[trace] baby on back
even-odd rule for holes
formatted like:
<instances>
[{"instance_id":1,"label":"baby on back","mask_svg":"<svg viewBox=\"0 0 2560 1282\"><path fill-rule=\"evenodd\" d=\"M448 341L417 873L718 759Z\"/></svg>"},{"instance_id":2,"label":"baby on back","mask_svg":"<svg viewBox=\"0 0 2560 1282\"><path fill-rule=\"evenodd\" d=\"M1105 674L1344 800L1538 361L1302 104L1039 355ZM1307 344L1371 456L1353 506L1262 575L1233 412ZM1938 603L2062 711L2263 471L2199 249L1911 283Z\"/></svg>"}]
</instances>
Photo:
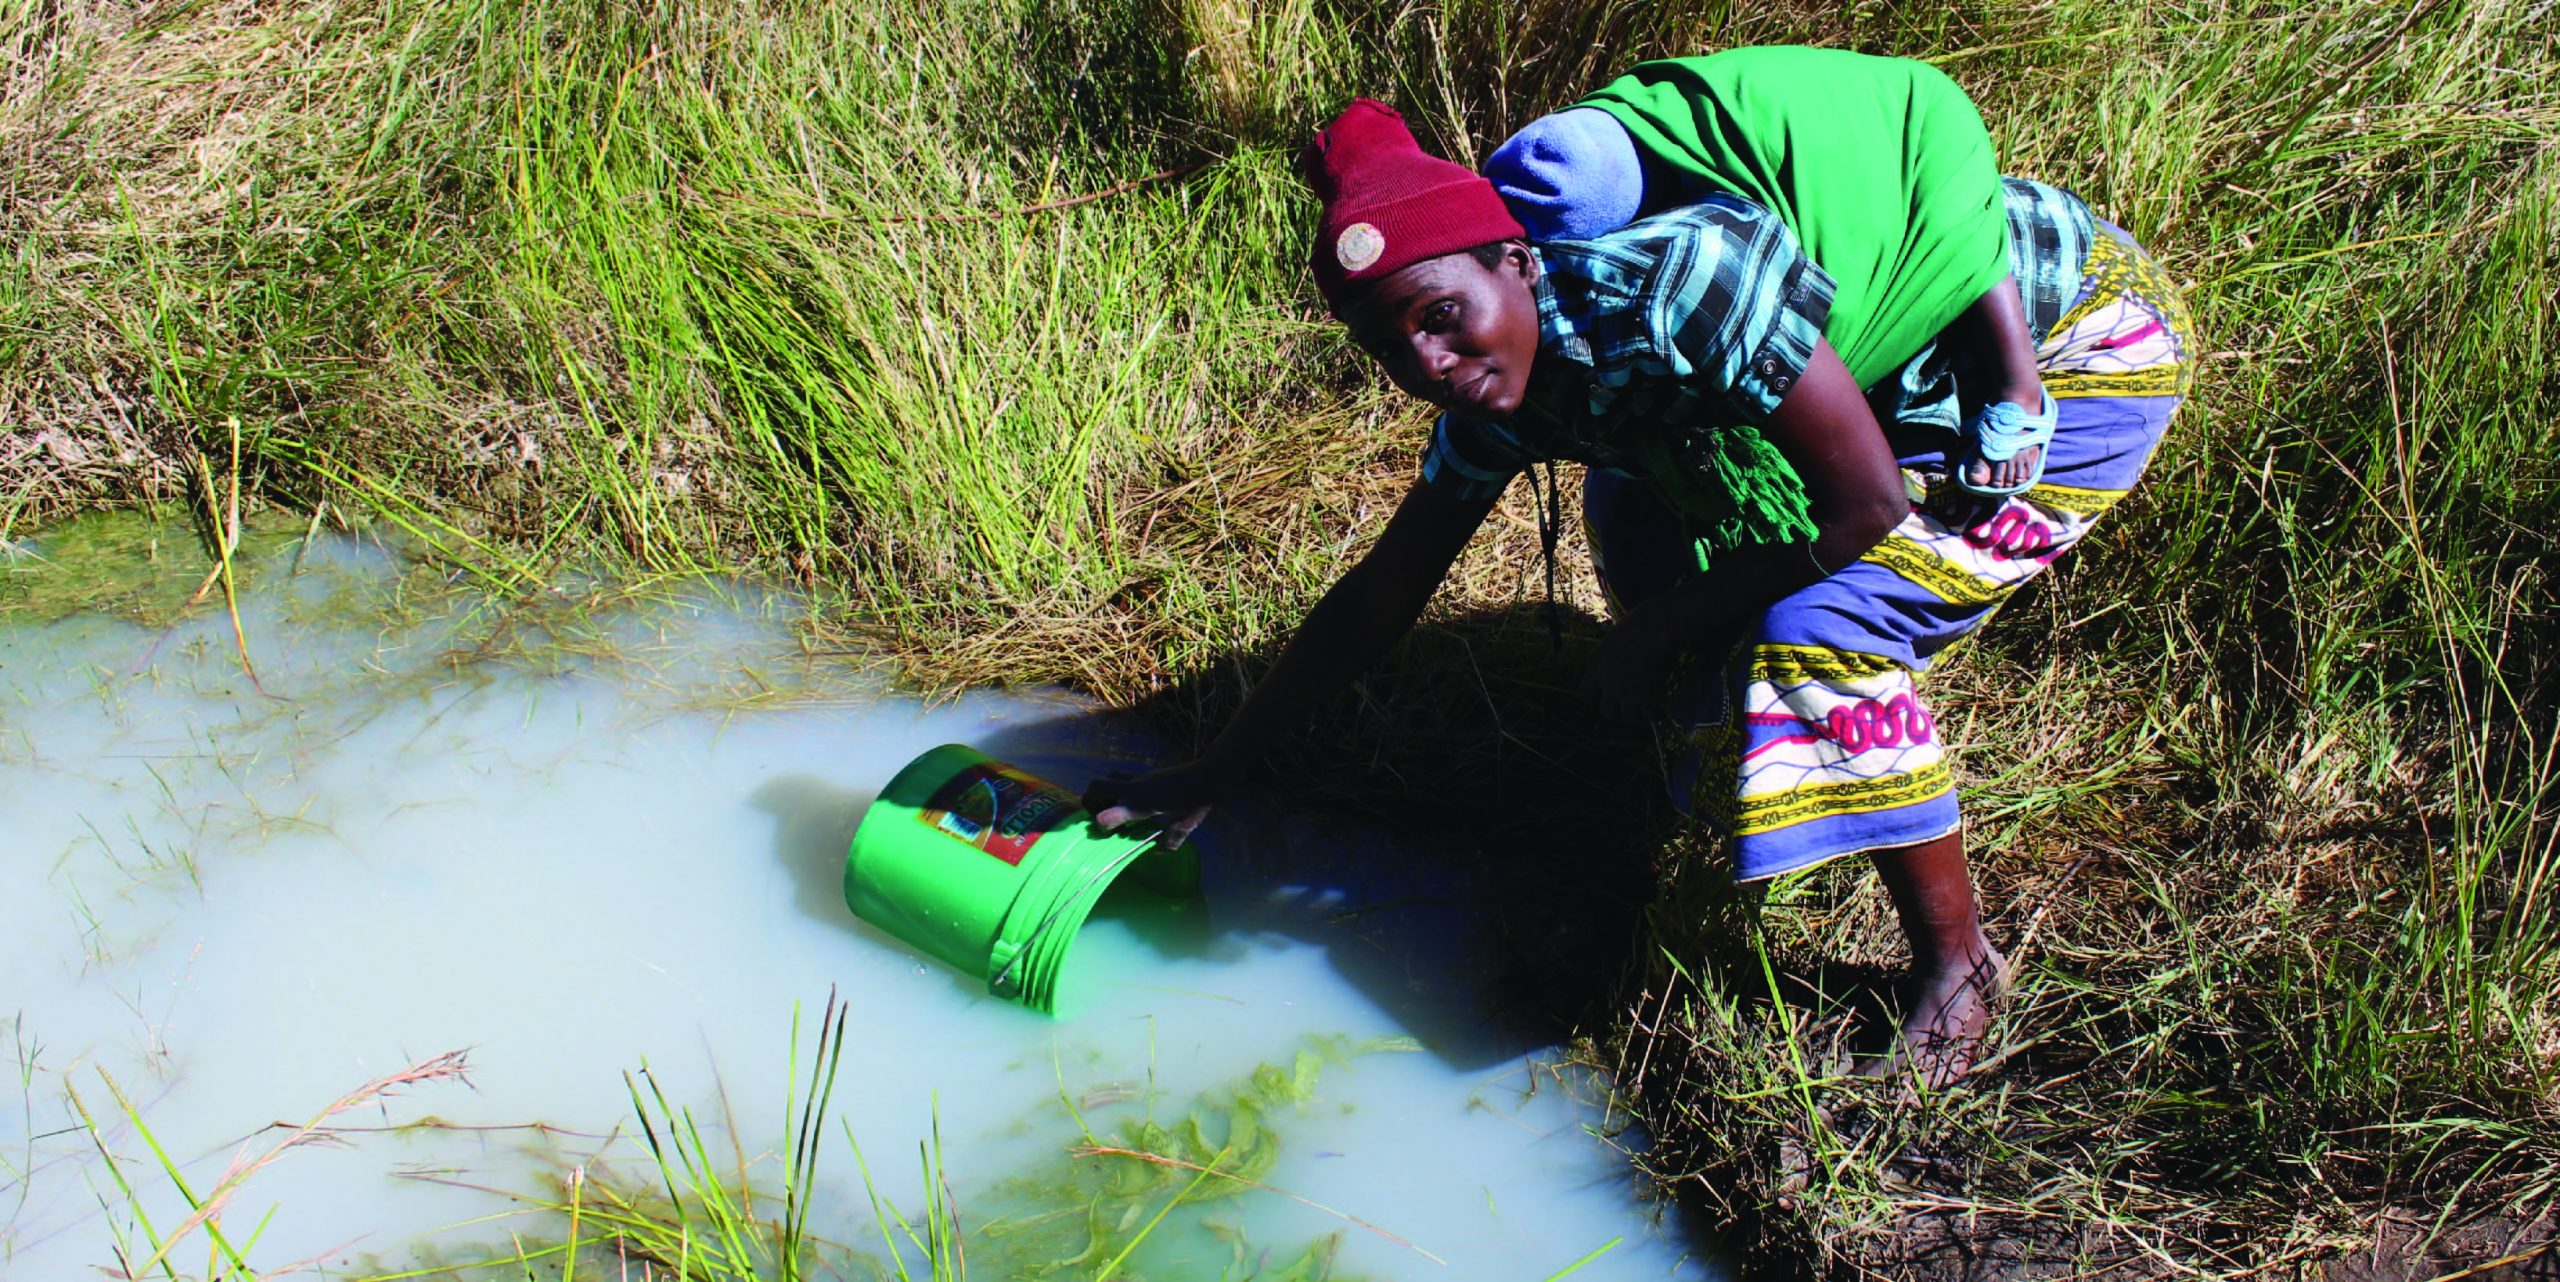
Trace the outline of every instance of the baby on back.
<instances>
[{"instance_id":1,"label":"baby on back","mask_svg":"<svg viewBox=\"0 0 2560 1282\"><path fill-rule=\"evenodd\" d=\"M1751 48L1643 64L1575 105L1532 122L1495 151L1483 171L1534 241L1599 239L1655 212L1718 198L1743 200L1770 210L1833 281L1837 292L1823 334L1863 386L1880 397L1879 417L1957 422L1954 410L1904 413L1928 380L1909 368L1935 357L1960 382L1962 447L1952 481L1977 496L2020 494L2039 479L2055 412L2037 377L2034 343L2011 268L2002 184L1979 112L1950 78L1923 63L1817 48Z\"/></svg>"}]
</instances>

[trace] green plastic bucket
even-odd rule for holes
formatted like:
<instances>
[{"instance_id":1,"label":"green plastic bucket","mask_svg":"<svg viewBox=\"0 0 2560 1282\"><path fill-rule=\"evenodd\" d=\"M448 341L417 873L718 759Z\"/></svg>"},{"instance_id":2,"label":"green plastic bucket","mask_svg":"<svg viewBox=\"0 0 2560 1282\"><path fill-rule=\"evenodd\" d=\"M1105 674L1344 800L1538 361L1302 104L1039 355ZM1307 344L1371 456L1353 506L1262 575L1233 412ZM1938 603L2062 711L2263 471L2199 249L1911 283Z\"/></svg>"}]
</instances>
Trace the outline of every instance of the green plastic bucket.
<instances>
[{"instance_id":1,"label":"green plastic bucket","mask_svg":"<svg viewBox=\"0 0 2560 1282\"><path fill-rule=\"evenodd\" d=\"M991 993L1044 1012L1053 1012L1068 954L1094 904L1122 874L1172 897L1189 897L1198 887L1197 857L1188 845L1164 850L1152 832L1095 829L1076 794L960 744L928 750L893 777L865 814L851 842L844 879L845 900L855 915L957 969L985 980Z\"/></svg>"}]
</instances>

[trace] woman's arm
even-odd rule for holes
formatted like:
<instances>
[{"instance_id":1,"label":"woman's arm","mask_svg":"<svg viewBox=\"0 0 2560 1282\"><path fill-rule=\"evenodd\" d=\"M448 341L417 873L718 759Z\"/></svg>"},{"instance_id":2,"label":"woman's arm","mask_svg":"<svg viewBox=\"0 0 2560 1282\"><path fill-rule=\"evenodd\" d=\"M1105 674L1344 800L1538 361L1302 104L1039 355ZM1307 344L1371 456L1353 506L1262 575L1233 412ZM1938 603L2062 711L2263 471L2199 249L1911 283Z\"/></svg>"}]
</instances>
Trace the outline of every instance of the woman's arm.
<instances>
[{"instance_id":1,"label":"woman's arm","mask_svg":"<svg viewBox=\"0 0 2560 1282\"><path fill-rule=\"evenodd\" d=\"M1613 631L1594 663L1588 687L1604 713L1622 720L1642 720L1655 714L1663 671L1679 645L1700 638L1852 563L1883 539L1910 511L1900 467L1855 380L1827 342L1819 342L1805 370L1760 431L1784 455L1805 484L1818 534L1812 543L1761 545L1719 552L1709 570L1634 607Z\"/></svg>"},{"instance_id":2,"label":"woman's arm","mask_svg":"<svg viewBox=\"0 0 2560 1282\"><path fill-rule=\"evenodd\" d=\"M1278 737L1303 720L1309 707L1342 688L1414 623L1460 551L1491 510L1494 499L1459 499L1417 479L1371 550L1325 594L1210 749L1196 760L1131 780L1102 780L1087 791L1087 804L1099 824L1110 829L1148 812L1181 816L1168 830L1173 841L1189 831L1216 798L1242 779Z\"/></svg>"}]
</instances>

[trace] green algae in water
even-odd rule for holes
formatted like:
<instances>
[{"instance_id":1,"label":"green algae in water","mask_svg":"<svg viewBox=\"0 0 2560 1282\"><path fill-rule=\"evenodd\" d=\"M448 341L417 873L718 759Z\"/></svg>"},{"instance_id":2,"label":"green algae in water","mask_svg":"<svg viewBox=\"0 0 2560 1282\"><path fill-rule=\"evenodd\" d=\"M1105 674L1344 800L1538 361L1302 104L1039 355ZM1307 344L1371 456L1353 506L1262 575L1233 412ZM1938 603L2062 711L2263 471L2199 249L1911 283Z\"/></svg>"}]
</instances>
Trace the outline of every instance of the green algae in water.
<instances>
[{"instance_id":1,"label":"green algae in water","mask_svg":"<svg viewBox=\"0 0 2560 1282\"><path fill-rule=\"evenodd\" d=\"M1315 1101L1323 1071L1371 1053L1420 1049L1410 1038L1356 1039L1317 1037L1284 1062L1265 1062L1240 1078L1199 1092L1174 1122L1159 1121L1150 1098L1141 1116L1124 1120L1109 1141L1097 1136L1092 1115L1069 1108L1087 1142L1063 1153L1051 1169L1002 1181L980 1205L996 1213L981 1224L972 1251L996 1259L1002 1276L1084 1278L1132 1249L1161 1211L1230 1201L1256 1192L1282 1155L1281 1122ZM1218 1277L1300 1282L1331 1279L1340 1232L1325 1235L1291 1253L1253 1248L1239 1228L1203 1218L1198 1229L1227 1249Z\"/></svg>"},{"instance_id":2,"label":"green algae in water","mask_svg":"<svg viewBox=\"0 0 2560 1282\"><path fill-rule=\"evenodd\" d=\"M322 532L309 515L274 511L247 515L231 563L241 607L264 614L266 629L283 622L338 634L433 633L447 662L426 676L483 662L548 675L615 662L643 671L669 647L651 644L650 636L696 622L705 609L757 620L798 617L811 609L799 598L749 581L663 577L622 583L596 571L561 568L549 581L506 595L359 516L352 529ZM179 507L90 513L20 538L0 539L0 625L38 625L91 614L155 629L223 614L227 602L221 584L207 581L216 564L202 529ZM809 682L742 671L734 685L737 702L781 702ZM266 658L260 623L250 623L251 657ZM349 550L361 547L379 558L349 562Z\"/></svg>"},{"instance_id":3,"label":"green algae in water","mask_svg":"<svg viewBox=\"0 0 2560 1282\"><path fill-rule=\"evenodd\" d=\"M1240 1225L1214 1216L1249 1195L1287 1196L1258 1187L1283 1152L1279 1122L1315 1102L1324 1072L1371 1053L1419 1051L1412 1039L1329 1036L1191 1097L1175 1122L1159 1122L1152 1091L1085 1108L1064 1101L1076 1132L1036 1171L1007 1176L962 1205L915 1212L885 1206L893 1236L902 1222L926 1236L929 1220L959 1225L969 1272L978 1276L1076 1282L1212 1277L1230 1282L1361 1282L1334 1269L1346 1228L1282 1247L1255 1243ZM514 1200L554 1221L549 1233L525 1234L501 1249L432 1241L413 1248L408 1268L389 1273L375 1256L368 1277L458 1282L469 1277L565 1277L573 1250L581 1273L640 1262L673 1268L682 1254L685 1277L714 1282L778 1282L809 1277L937 1282L960 1274L846 1245L853 1226L827 1223L786 1235L802 1245L787 1262L772 1251L780 1225L765 1218L795 1201L779 1189L739 1184L734 1170L707 1188L685 1149L702 1141L689 1114L641 1108L655 1161L634 1164L555 1155L554 1186ZM929 1185L949 1189L936 1138L925 1147ZM833 1198L832 1207L853 1216L856 1204ZM1134 1111L1113 1129L1105 1113ZM577 1237L568 1236L574 1204Z\"/></svg>"},{"instance_id":4,"label":"green algae in water","mask_svg":"<svg viewBox=\"0 0 2560 1282\"><path fill-rule=\"evenodd\" d=\"M174 508L93 513L76 518L0 548L0 618L48 622L84 613L101 613L153 627L176 622L216 564L201 531ZM244 517L241 544L232 559L244 591L261 566L302 533L302 526L280 515ZM217 586L196 607L220 600Z\"/></svg>"}]
</instances>

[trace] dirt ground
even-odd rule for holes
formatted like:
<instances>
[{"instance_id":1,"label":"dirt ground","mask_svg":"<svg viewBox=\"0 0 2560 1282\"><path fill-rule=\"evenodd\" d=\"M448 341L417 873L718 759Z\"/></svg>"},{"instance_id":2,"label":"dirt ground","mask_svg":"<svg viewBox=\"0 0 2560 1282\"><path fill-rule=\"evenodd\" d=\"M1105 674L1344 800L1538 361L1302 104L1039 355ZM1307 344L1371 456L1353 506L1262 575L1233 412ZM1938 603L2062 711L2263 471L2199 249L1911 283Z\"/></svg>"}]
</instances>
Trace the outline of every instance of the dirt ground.
<instances>
[{"instance_id":1,"label":"dirt ground","mask_svg":"<svg viewBox=\"0 0 2560 1282\"><path fill-rule=\"evenodd\" d=\"M2531 1222L2491 1218L2443 1230L2427 1241L2430 1216L2412 1207L2385 1214L2373 1248L2341 1255L2314 1248L2257 1269L2252 1276L2332 1282L2560 1282L2560 1218L2545 1216ZM1831 1271L1835 1278L1905 1282L2046 1282L2106 1278L2119 1281L2192 1276L2192 1271L2147 1255L2129 1253L2109 1234L2095 1228L2067 1237L2028 1238L1986 1233L1953 1216L1911 1224L1889 1248ZM1746 1274L1804 1276L1776 1261L1755 1261Z\"/></svg>"}]
</instances>

